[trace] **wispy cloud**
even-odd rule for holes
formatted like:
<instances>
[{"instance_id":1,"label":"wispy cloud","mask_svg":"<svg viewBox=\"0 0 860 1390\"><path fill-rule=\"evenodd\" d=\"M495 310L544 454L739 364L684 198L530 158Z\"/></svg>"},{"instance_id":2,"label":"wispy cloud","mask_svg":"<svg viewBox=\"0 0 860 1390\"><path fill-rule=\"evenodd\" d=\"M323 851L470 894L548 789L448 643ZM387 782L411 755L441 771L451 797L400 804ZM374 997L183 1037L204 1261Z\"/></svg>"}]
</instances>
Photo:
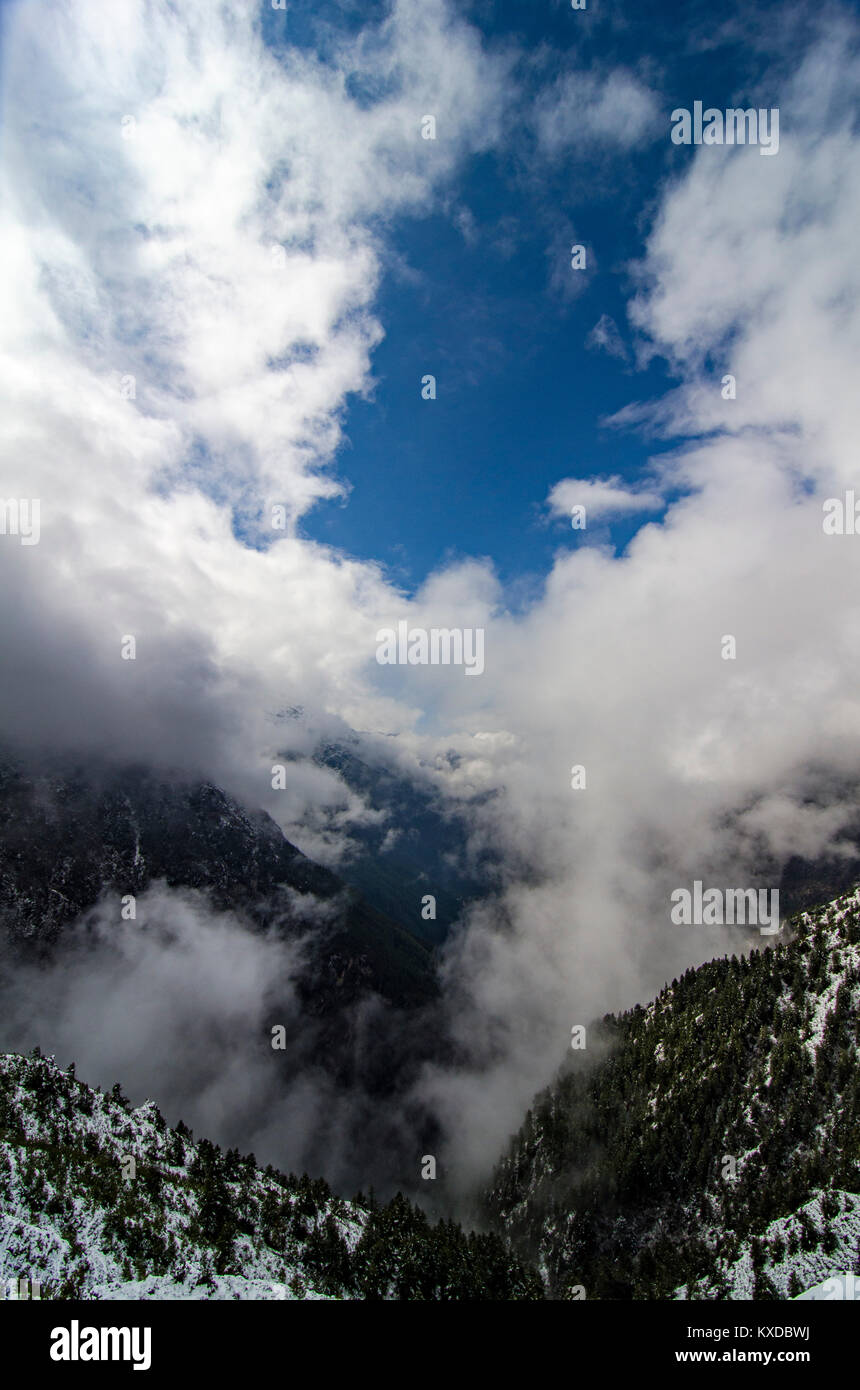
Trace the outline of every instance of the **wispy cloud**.
<instances>
[{"instance_id":1,"label":"wispy cloud","mask_svg":"<svg viewBox=\"0 0 860 1390\"><path fill-rule=\"evenodd\" d=\"M573 507L584 506L588 517L603 517L627 515L643 512L659 510L664 504L662 496L657 492L646 489L635 489L625 486L618 475L607 479L591 478L566 478L554 485L547 498L547 505L554 516L569 516Z\"/></svg>"},{"instance_id":2,"label":"wispy cloud","mask_svg":"<svg viewBox=\"0 0 860 1390\"><path fill-rule=\"evenodd\" d=\"M588 334L585 346L606 352L610 356L627 361L629 356L617 325L611 315L603 313Z\"/></svg>"},{"instance_id":3,"label":"wispy cloud","mask_svg":"<svg viewBox=\"0 0 860 1390\"><path fill-rule=\"evenodd\" d=\"M632 73L619 68L568 72L557 80L551 88L540 93L535 104L534 117L539 146L546 155L557 156L569 154L590 160L602 148L628 149L655 138L659 123L659 104L656 94Z\"/></svg>"}]
</instances>

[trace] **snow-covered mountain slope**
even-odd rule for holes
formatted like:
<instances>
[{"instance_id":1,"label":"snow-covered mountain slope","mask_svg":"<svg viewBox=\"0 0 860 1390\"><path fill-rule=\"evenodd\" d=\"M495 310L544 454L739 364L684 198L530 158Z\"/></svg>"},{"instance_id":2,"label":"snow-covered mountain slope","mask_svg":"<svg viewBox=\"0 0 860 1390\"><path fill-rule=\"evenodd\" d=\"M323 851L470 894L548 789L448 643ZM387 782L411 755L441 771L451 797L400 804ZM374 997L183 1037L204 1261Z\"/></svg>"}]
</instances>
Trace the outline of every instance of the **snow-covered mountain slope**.
<instances>
[{"instance_id":1,"label":"snow-covered mountain slope","mask_svg":"<svg viewBox=\"0 0 860 1390\"><path fill-rule=\"evenodd\" d=\"M43 1297L124 1298L356 1298L507 1299L542 1297L540 1281L491 1236L467 1235L451 1222L431 1226L424 1214L399 1195L384 1207L361 1197L349 1202L336 1197L323 1182L259 1170L253 1158L197 1140L182 1126L170 1130L151 1101L132 1111L117 1085L109 1095L89 1088L48 1058L7 1054L0 1057L0 1279L39 1280Z\"/></svg>"},{"instance_id":2,"label":"snow-covered mountain slope","mask_svg":"<svg viewBox=\"0 0 860 1390\"><path fill-rule=\"evenodd\" d=\"M739 1256L731 1262L718 1258L712 1276L677 1291L678 1298L750 1300L761 1283L776 1297L783 1299L808 1296L798 1292L816 1281L828 1281L836 1270L852 1272L860 1259L860 1195L832 1190L818 1192L796 1212L769 1223L760 1235L743 1241Z\"/></svg>"},{"instance_id":3,"label":"snow-covered mountain slope","mask_svg":"<svg viewBox=\"0 0 860 1390\"><path fill-rule=\"evenodd\" d=\"M715 960L669 984L652 1004L593 1026L587 1051L571 1053L556 1082L538 1097L494 1177L485 1205L492 1224L544 1269L553 1295L563 1297L579 1285L589 1298L667 1297L730 1298L790 1298L843 1262L858 1269L857 1195L860 1191L860 895L855 891L793 920L783 939L747 957Z\"/></svg>"}]
</instances>

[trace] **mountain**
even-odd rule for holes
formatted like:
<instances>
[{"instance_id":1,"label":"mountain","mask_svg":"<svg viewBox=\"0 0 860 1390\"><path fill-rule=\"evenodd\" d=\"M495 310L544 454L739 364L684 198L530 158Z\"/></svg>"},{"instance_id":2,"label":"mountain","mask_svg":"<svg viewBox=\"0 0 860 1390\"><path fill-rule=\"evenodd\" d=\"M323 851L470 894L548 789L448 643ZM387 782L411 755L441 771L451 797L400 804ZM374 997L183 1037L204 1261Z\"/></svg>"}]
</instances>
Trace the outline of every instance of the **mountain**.
<instances>
[{"instance_id":1,"label":"mountain","mask_svg":"<svg viewBox=\"0 0 860 1390\"><path fill-rule=\"evenodd\" d=\"M465 1232L451 1221L431 1225L422 1212L399 1195L384 1207L360 1195L351 1202L335 1197L324 1182L259 1168L254 1159L195 1138L183 1124L169 1128L152 1101L132 1110L117 1084L110 1095L89 1087L47 1057L0 1054L0 1284L14 1279L40 1282L42 1297L105 1299L130 1298L270 1298L531 1300L542 1296L541 1281L493 1236Z\"/></svg>"},{"instance_id":2,"label":"mountain","mask_svg":"<svg viewBox=\"0 0 860 1390\"><path fill-rule=\"evenodd\" d=\"M767 948L711 962L668 984L653 1003L592 1024L585 1051L570 1052L556 1079L535 1101L479 1204L479 1224L495 1235L494 1269L509 1246L525 1268L536 1263L553 1298L792 1298L840 1270L856 1269L860 1242L860 1113L858 1023L860 996L860 898L852 891L820 910L800 912ZM263 1149L274 1161L312 1167L347 1192L372 1180L382 1192L423 1191L416 1158L445 1144L436 1115L413 1097L427 1062L457 1062L435 1008L438 992L430 946L493 873L462 858L467 823L355 744L323 743L316 756L380 815L358 833L358 852L340 877L305 856L266 814L244 808L211 783L170 782L143 768L31 768L0 761L0 977L14 994L17 963L65 965L76 949L71 926L97 904L161 884L203 895L215 910L232 909L244 930L302 940L293 975L271 979L266 1014L279 1019L294 983L298 996L285 1053L273 1050L265 1029L246 1040L250 1061L266 1072L255 1110L212 1137L232 1144L265 1130L264 1119L294 1083L320 1084L337 1111L338 1143L350 1166L347 1182L332 1169L328 1118L300 1158ZM96 1278L112 1226L99 1227L92 1270L83 1274L75 1244L51 1220L63 1211L61 1149L77 1154L73 1130L87 1112L86 1090L67 1091L68 1075L37 1058L0 1111L0 1142L26 1151L0 1163L0 1187L12 1169L22 1178L1 1210L30 1230L23 1248L4 1226L4 1248L32 1260L67 1241L45 1278L94 1291L123 1288L125 1297L270 1296L269 1287L295 1284L315 1296L375 1296L362 1261L381 1221L421 1253L413 1268L444 1271L436 1293L403 1296L454 1296L435 1242L454 1241L446 1256L466 1269L455 1226L443 1237L410 1205L344 1204L319 1182L263 1176L292 1199L313 1190L317 1224L287 1249L259 1221L225 1257L212 1221L183 1266L141 1237ZM150 1229L167 1179L164 1155L148 1129L138 1171L155 1176L127 1189L104 1177L105 1209L125 1203L132 1233L143 1201ZM236 1205L242 1162L204 1141L184 1155L219 1208ZM167 1126L115 1098L120 1111L92 1101L110 1133ZM791 871L795 892L804 900L834 869L797 861ZM424 890L445 907L424 944L413 935ZM326 1239L347 1275L336 1285L313 1265L315 1242ZM408 1289L417 1277L405 1254L390 1278ZM268 1211L277 1194L254 1190L249 1207ZM342 1264L339 1240L352 1258L367 1233L360 1265ZM191 1240L196 1227L191 1215L175 1241ZM102 1201L97 1180L83 1204ZM101 1140L81 1138L85 1155ZM135 1098L155 1090L148 1077ZM116 950L109 933L98 950Z\"/></svg>"},{"instance_id":3,"label":"mountain","mask_svg":"<svg viewBox=\"0 0 860 1390\"><path fill-rule=\"evenodd\" d=\"M444 802L432 784L386 763L378 747L367 747L357 735L346 739L320 741L312 761L335 772L345 785L377 814L372 820L356 822L348 828L354 849L338 870L379 911L393 918L431 947L442 943L469 902L485 895L492 886L494 855L487 849L476 857L467 856L471 826L464 809ZM426 893L434 895L436 915L432 920L422 915L421 902ZM487 800L487 793L474 795L466 804L471 812ZM460 759L452 752L447 759L453 768Z\"/></svg>"},{"instance_id":4,"label":"mountain","mask_svg":"<svg viewBox=\"0 0 860 1390\"><path fill-rule=\"evenodd\" d=\"M601 1020L588 1031L586 1050L571 1052L554 1083L536 1098L483 1198L488 1223L544 1272L551 1298L791 1298L839 1268L860 1271L860 893L854 890L819 910L793 917L780 941L746 957L714 960L672 981L652 1004Z\"/></svg>"},{"instance_id":5,"label":"mountain","mask_svg":"<svg viewBox=\"0 0 860 1390\"><path fill-rule=\"evenodd\" d=\"M206 891L214 907L238 909L261 930L274 926L280 933L307 931L306 921L297 909L296 895L312 895L330 907L331 923L319 928L302 991L308 1009L326 1014L370 989L396 1004L410 1006L432 999L437 992L432 960L427 948L328 869L312 862L290 843L267 813L244 809L212 783L170 783L141 768L31 771L7 759L0 764L0 931L15 953L40 956L51 954L66 926L105 894L140 894L154 881Z\"/></svg>"}]
</instances>

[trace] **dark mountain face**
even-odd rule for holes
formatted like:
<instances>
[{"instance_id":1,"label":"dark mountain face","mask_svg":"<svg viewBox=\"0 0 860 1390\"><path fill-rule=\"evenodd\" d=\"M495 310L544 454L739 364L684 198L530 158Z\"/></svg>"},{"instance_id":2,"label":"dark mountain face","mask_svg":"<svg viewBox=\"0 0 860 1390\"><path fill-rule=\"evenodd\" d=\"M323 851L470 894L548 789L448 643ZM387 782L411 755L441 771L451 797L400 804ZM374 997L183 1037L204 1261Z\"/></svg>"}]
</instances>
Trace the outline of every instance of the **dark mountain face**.
<instances>
[{"instance_id":1,"label":"dark mountain face","mask_svg":"<svg viewBox=\"0 0 860 1390\"><path fill-rule=\"evenodd\" d=\"M205 890L214 907L239 909L260 929L276 924L279 931L307 931L307 924L296 907L296 894L310 895L331 907L329 924L315 928L318 937L311 955L313 968L304 993L315 1012L324 1013L367 991L376 991L395 1004L412 1005L432 999L436 989L429 952L403 929L374 908L333 873L304 857L265 812L247 812L212 784L175 785L156 779L140 768L37 775L6 763L0 770L0 923L9 945L28 954L50 955L65 926L105 894L140 895L153 881L164 880L168 886Z\"/></svg>"},{"instance_id":2,"label":"dark mountain face","mask_svg":"<svg viewBox=\"0 0 860 1390\"><path fill-rule=\"evenodd\" d=\"M589 1030L586 1050L571 1053L556 1082L538 1097L494 1177L483 1204L490 1223L542 1266L554 1297L629 1298L696 1297L789 1297L843 1267L860 1268L860 897L853 894L792 922L793 937L746 957L716 960L673 981L649 1007L606 1018Z\"/></svg>"},{"instance_id":3,"label":"dark mountain face","mask_svg":"<svg viewBox=\"0 0 860 1390\"><path fill-rule=\"evenodd\" d=\"M336 772L346 786L382 815L378 825L357 825L349 831L357 849L339 871L373 905L431 946L441 944L469 902L485 895L492 885L494 864L490 852L473 859L468 853L469 823L464 813L442 803L430 784L407 777L381 763L357 738L352 744L345 741L321 743L313 761ZM435 897L435 919L422 916L421 901L427 893Z\"/></svg>"},{"instance_id":4,"label":"dark mountain face","mask_svg":"<svg viewBox=\"0 0 860 1390\"><path fill-rule=\"evenodd\" d=\"M138 768L36 772L5 761L0 777L0 981L17 1017L12 1033L6 1026L0 1046L19 1047L27 1036L19 1000L43 997L40 972L48 979L108 978L119 938L89 922L106 916L120 923L121 899L165 888L153 928L140 919L121 923L124 932L167 932L188 891L201 895L196 910L207 933L210 913L232 912L237 932L285 942L290 949L273 955L273 972L246 1008L255 1025L220 1020L215 1008L190 979L188 999L172 998L170 1024L179 1040L189 1028L212 1058L204 1085L224 1089L223 1123L212 1138L236 1144L248 1133L265 1132L265 1157L281 1158L281 1135L288 1131L313 1169L336 1181L391 1192L418 1182L420 1154L434 1151L438 1135L432 1117L409 1106L407 1098L419 1069L430 1059L441 1060L445 1044L434 1021L438 989L429 950L335 875L302 855L265 813L247 811L212 784L170 784ZM181 1043L160 1091L157 1077L143 1065L135 1082L160 1096L166 1087L175 1108L195 1119L196 1063ZM112 1050L106 1032L99 1063L99 1080ZM248 1093L224 1079L233 1075L248 1077ZM270 1031L274 1024L286 1029L276 1048ZM140 1038L140 1053L149 1053L145 1031ZM229 981L219 997L229 1004ZM303 1088L319 1100L303 1102ZM94 1037L105 1026L93 1019Z\"/></svg>"},{"instance_id":5,"label":"dark mountain face","mask_svg":"<svg viewBox=\"0 0 860 1390\"><path fill-rule=\"evenodd\" d=\"M815 861L793 855L784 866L780 883L780 900L783 913L788 916L813 909L834 897L851 891L860 878L860 829L855 827L843 837L847 847L854 851L841 856L823 856Z\"/></svg>"},{"instance_id":6,"label":"dark mountain face","mask_svg":"<svg viewBox=\"0 0 860 1390\"><path fill-rule=\"evenodd\" d=\"M543 1270L553 1297L584 1288L589 1298L668 1297L681 1286L689 1297L761 1296L826 1277L833 1259L847 1259L860 1237L860 1112L857 1017L860 1006L860 913L853 897L813 917L800 917L775 945L744 958L714 961L672 983L653 1004L593 1025L585 1052L572 1052L556 1082L538 1098L484 1198L482 1219ZM289 1096L295 1081L323 1091L332 1113L309 1142L309 1167L327 1175L332 1123L355 1186L417 1192L420 1155L439 1151L442 1138L433 1115L414 1100L416 1079L427 1062L456 1066L441 1020L431 953L414 935L424 892L437 896L439 919L426 925L442 937L471 893L490 881L492 865L471 866L457 853L467 828L438 809L431 793L333 743L317 755L383 815L379 825L362 831L350 883L302 855L265 813L244 809L211 783L170 783L139 768L32 769L5 761L0 768L0 976L64 965L79 947L80 925L99 904L145 894L157 884L202 895L215 912L234 912L242 932L302 943L285 976L266 982L265 1019L290 1018L285 1052L273 1052L267 1032L239 1039L240 1073L258 1078L257 1112L237 1112L232 1130L212 1137L232 1144ZM844 860L817 866L793 861L782 880L785 893L810 894L848 868ZM383 840L392 826L402 833L387 850ZM286 1007L295 986L301 1010Z\"/></svg>"}]
</instances>

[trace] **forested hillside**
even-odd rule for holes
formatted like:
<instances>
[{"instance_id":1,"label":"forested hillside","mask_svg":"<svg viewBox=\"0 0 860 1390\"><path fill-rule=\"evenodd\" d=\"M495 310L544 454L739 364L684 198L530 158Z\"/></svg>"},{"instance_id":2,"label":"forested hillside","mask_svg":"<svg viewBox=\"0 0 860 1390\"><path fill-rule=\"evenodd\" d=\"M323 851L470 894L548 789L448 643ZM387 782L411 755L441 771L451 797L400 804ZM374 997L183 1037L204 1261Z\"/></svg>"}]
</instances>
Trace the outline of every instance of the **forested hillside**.
<instances>
[{"instance_id":1,"label":"forested hillside","mask_svg":"<svg viewBox=\"0 0 860 1390\"><path fill-rule=\"evenodd\" d=\"M258 1169L253 1156L223 1150L180 1125L171 1130L151 1101L133 1111L117 1084L110 1095L89 1088L50 1059L9 1054L0 1057L0 1278L39 1280L44 1298L192 1298L525 1299L542 1297L540 1281L492 1235L467 1234L452 1221L432 1225L419 1209L399 1195L384 1206L365 1195L348 1202L335 1196L323 1181Z\"/></svg>"},{"instance_id":2,"label":"forested hillside","mask_svg":"<svg viewBox=\"0 0 860 1390\"><path fill-rule=\"evenodd\" d=\"M786 1297L850 1260L857 1269L860 1224L860 1087L858 1011L860 1000L860 896L855 892L791 922L785 938L746 957L714 960L670 983L650 1006L607 1018L589 1032L586 1051L572 1052L555 1083L538 1096L494 1177L484 1205L490 1222L545 1271L551 1295L602 1298L711 1297Z\"/></svg>"}]
</instances>

